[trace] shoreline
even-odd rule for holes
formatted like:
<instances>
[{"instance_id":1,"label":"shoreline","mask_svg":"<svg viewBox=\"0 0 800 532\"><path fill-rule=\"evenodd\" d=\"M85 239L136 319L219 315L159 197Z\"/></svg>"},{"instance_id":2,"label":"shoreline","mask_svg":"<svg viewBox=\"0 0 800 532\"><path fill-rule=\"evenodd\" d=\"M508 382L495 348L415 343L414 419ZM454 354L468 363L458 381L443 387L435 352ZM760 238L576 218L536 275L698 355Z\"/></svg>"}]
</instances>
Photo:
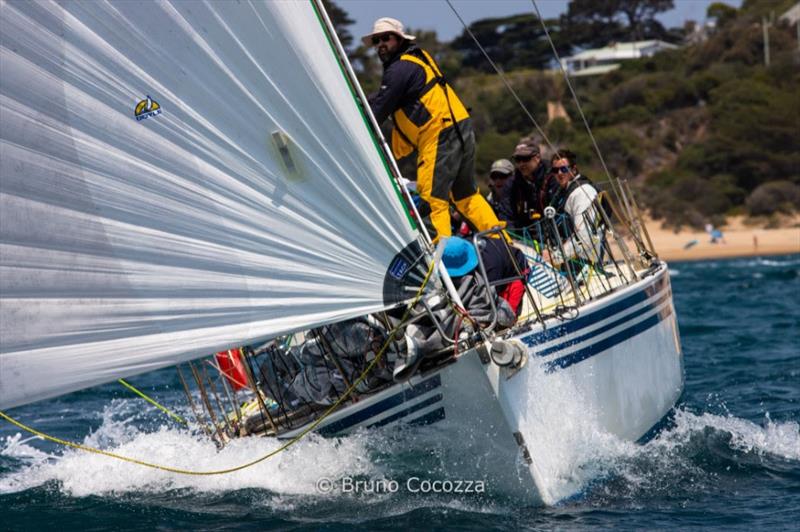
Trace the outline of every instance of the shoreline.
<instances>
[{"instance_id":1,"label":"shoreline","mask_svg":"<svg viewBox=\"0 0 800 532\"><path fill-rule=\"evenodd\" d=\"M654 247L660 258L672 262L677 262L746 257L800 254L800 220L796 218L790 222L791 227L785 227L765 229L746 226L743 217L730 218L729 223L722 227L722 239L712 244L710 235L704 231L690 230L683 230L677 233L671 230L662 228L659 222L649 219L645 220Z\"/></svg>"},{"instance_id":2,"label":"shoreline","mask_svg":"<svg viewBox=\"0 0 800 532\"><path fill-rule=\"evenodd\" d=\"M756 250L749 252L736 250L730 253L707 253L689 256L677 254L668 254L658 253L659 258L669 263L690 262L694 262L706 260L723 260L753 257L769 257L789 255L800 254L800 250L795 249L789 250L775 250L773 249L768 251Z\"/></svg>"}]
</instances>

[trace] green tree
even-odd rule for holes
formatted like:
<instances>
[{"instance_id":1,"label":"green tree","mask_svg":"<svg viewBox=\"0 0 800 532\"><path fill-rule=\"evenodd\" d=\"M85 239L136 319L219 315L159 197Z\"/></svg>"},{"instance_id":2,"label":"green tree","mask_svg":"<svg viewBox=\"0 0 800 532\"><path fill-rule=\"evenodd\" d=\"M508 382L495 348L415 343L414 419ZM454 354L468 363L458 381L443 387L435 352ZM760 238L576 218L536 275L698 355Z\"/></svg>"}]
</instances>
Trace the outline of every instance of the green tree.
<instances>
[{"instance_id":1,"label":"green tree","mask_svg":"<svg viewBox=\"0 0 800 532\"><path fill-rule=\"evenodd\" d=\"M796 0L744 0L740 9L740 13L749 15L752 20L760 20L762 16L770 17L773 13L776 17L792 7L796 2Z\"/></svg>"},{"instance_id":2,"label":"green tree","mask_svg":"<svg viewBox=\"0 0 800 532\"><path fill-rule=\"evenodd\" d=\"M690 165L704 174L715 173L725 173L735 175L738 186L746 190L752 190L761 183L776 179L798 179L800 172L800 154L797 149L798 127L800 123L800 108L796 93L779 89L770 84L753 79L744 79L726 83L711 91L712 101L711 111L712 115L711 133L704 147L705 156L703 161Z\"/></svg>"},{"instance_id":3,"label":"green tree","mask_svg":"<svg viewBox=\"0 0 800 532\"><path fill-rule=\"evenodd\" d=\"M651 38L664 38L668 32L654 17L659 13L673 8L673 0L572 0L569 4L567 13L562 17L562 21L572 40L572 44L578 46L601 46L616 40L639 40Z\"/></svg>"},{"instance_id":4,"label":"green tree","mask_svg":"<svg viewBox=\"0 0 800 532\"><path fill-rule=\"evenodd\" d=\"M356 22L351 18L348 13L331 0L322 0L323 5L345 50L347 51L353 42L353 36L347 28Z\"/></svg>"},{"instance_id":5,"label":"green tree","mask_svg":"<svg viewBox=\"0 0 800 532\"><path fill-rule=\"evenodd\" d=\"M533 14L520 14L505 17L481 19L470 24L469 29L493 61L505 71L522 68L545 68L554 58L549 44L539 21ZM492 67L466 30L449 45L463 55L463 66L485 72L493 72ZM546 20L545 23L556 47L560 54L568 53L571 49L560 29L559 20Z\"/></svg>"},{"instance_id":6,"label":"green tree","mask_svg":"<svg viewBox=\"0 0 800 532\"><path fill-rule=\"evenodd\" d=\"M707 10L707 17L711 19L715 19L717 27L720 28L726 25L736 18L738 12L737 9L723 2L717 2L710 4Z\"/></svg>"}]
</instances>

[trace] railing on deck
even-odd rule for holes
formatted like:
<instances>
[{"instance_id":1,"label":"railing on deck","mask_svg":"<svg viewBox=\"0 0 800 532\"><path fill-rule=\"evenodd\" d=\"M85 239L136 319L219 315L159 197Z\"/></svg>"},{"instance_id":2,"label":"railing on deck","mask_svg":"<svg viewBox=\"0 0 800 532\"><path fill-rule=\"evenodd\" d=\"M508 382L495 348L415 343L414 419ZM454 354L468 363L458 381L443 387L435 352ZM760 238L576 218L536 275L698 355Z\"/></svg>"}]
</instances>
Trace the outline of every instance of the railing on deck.
<instances>
[{"instance_id":1,"label":"railing on deck","mask_svg":"<svg viewBox=\"0 0 800 532\"><path fill-rule=\"evenodd\" d=\"M486 285L492 316L491 322L465 339L456 332L452 339L432 308L441 305L442 294L431 294L411 316L410 324L428 317L446 345L437 355L444 360L466 347L478 344L497 332L497 306L493 296L496 288L519 279L524 281L526 302L515 326L502 334L513 334L538 323L544 325L551 318L571 319L577 316L582 305L636 282L656 265L657 258L635 199L627 182L618 181L613 196L602 191L578 224L553 210L520 231L509 232L525 256L528 268L518 267L514 276L489 282L484 260L479 252L479 276ZM236 385L219 365L208 361L197 368L194 363L187 364L196 388L197 405L179 367L179 373L191 407L200 426L221 446L232 437L253 433L276 435L298 428L317 418L325 407L302 400L301 404L290 403L284 395L281 379L292 373L292 365L299 363L290 342L315 341L329 372L342 375L345 383L349 385L336 351L326 339L326 325L302 334L278 338L258 347L244 347L240 350L243 365L241 378L247 381L244 389ZM495 238L504 243L512 263L517 264L503 230L499 228L476 234L472 239L479 250L483 239ZM389 315L372 317L389 331L392 327ZM388 381L369 392L392 384ZM333 399L340 397L332 387Z\"/></svg>"},{"instance_id":2,"label":"railing on deck","mask_svg":"<svg viewBox=\"0 0 800 532\"><path fill-rule=\"evenodd\" d=\"M578 308L582 305L637 281L652 267L657 257L636 201L627 182L618 179L613 195L601 190L590 208L582 214L582 219L577 223L566 215L548 207L544 216L523 229L509 233L524 251L530 268L526 285L527 314L521 315L517 325L521 327L530 326L532 322L543 322L554 315L561 316ZM495 230L477 234L474 242L487 237ZM509 280L501 280L491 284L500 286Z\"/></svg>"}]
</instances>

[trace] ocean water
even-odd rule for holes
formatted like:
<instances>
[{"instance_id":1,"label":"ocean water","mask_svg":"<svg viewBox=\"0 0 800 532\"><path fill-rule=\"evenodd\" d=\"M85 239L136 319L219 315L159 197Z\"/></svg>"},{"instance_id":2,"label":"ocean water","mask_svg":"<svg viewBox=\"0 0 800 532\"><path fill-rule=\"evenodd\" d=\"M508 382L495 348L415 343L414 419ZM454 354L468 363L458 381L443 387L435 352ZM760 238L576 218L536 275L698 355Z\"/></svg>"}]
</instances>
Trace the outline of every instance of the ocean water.
<instances>
[{"instance_id":1,"label":"ocean water","mask_svg":"<svg viewBox=\"0 0 800 532\"><path fill-rule=\"evenodd\" d=\"M55 525L64 530L125 529L372 529L376 528L545 529L577 530L603 528L644 529L691 528L797 530L800 514L800 255L671 264L672 283L685 355L686 389L671 426L645 445L635 445L601 434L589 434L571 459L580 464L579 494L553 507L533 508L523 500L474 484L464 493L425 493L424 480L463 480L462 491L481 474L481 456L471 443L441 432L437 425L328 439L312 436L273 459L228 476L196 477L163 472L48 443L0 420L0 530L38 530ZM20 420L55 436L170 466L199 470L233 467L268 453L276 444L264 439L240 439L219 452L208 440L173 423L119 385L114 383L8 412ZM173 369L134 378L131 382L186 416L180 385ZM320 480L345 478L362 481L358 494L338 488L328 492ZM581 412L566 412L577 419Z\"/></svg>"}]
</instances>

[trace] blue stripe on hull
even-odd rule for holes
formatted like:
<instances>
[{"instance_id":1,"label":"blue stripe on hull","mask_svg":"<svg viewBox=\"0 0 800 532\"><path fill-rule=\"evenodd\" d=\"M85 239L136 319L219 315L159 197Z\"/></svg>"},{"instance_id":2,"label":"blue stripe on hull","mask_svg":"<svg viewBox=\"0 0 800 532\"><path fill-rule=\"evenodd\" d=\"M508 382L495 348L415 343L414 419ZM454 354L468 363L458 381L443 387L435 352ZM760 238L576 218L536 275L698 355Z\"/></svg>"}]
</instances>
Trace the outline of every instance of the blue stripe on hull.
<instances>
[{"instance_id":1,"label":"blue stripe on hull","mask_svg":"<svg viewBox=\"0 0 800 532\"><path fill-rule=\"evenodd\" d=\"M437 374L431 378L411 388L382 400L370 406L323 427L316 432L324 436L329 436L345 430L355 425L365 421L401 404L424 394L436 388L441 386L441 377Z\"/></svg>"},{"instance_id":2,"label":"blue stripe on hull","mask_svg":"<svg viewBox=\"0 0 800 532\"><path fill-rule=\"evenodd\" d=\"M663 311L658 313L627 329L625 329L594 344L547 363L546 366L546 371L550 373L559 369L563 369L596 355L621 343L655 326L660 322L668 317L672 314L671 306L667 306Z\"/></svg>"},{"instance_id":3,"label":"blue stripe on hull","mask_svg":"<svg viewBox=\"0 0 800 532\"><path fill-rule=\"evenodd\" d=\"M664 276L649 286L623 299L592 313L519 339L532 348L544 342L568 335L606 319L635 305L645 302L668 287L668 278ZM324 436L329 436L345 431L441 386L441 377L437 374L413 387L391 396L319 429L318 433ZM578 363L613 347L651 328L672 314L672 305L667 305L656 314L633 326L616 333L596 343L546 363L546 371L550 373ZM543 350L536 354L543 357L590 339L655 309L672 296L668 289L654 301L640 309L600 328ZM408 416L443 400L441 392L415 405L399 411L377 422L367 425L369 428L383 426ZM430 424L445 418L445 412L443 406L412 421L409 424Z\"/></svg>"},{"instance_id":4,"label":"blue stripe on hull","mask_svg":"<svg viewBox=\"0 0 800 532\"><path fill-rule=\"evenodd\" d=\"M636 318L646 313L650 312L659 306L671 296L671 292L667 291L657 300L633 313L627 315L606 325L581 336L572 338L563 343L552 346L536 353L538 356L543 357L562 350L587 340L594 336L598 336L603 333L627 322L632 321Z\"/></svg>"},{"instance_id":5,"label":"blue stripe on hull","mask_svg":"<svg viewBox=\"0 0 800 532\"><path fill-rule=\"evenodd\" d=\"M407 424L417 426L432 424L445 419L445 411L443 407L430 412L427 414L411 421Z\"/></svg>"},{"instance_id":6,"label":"blue stripe on hull","mask_svg":"<svg viewBox=\"0 0 800 532\"><path fill-rule=\"evenodd\" d=\"M664 276L653 284L619 301L585 316L579 317L552 328L541 331L519 339L530 347L534 347L545 342L565 336L603 320L617 313L647 300L664 289L668 283L668 278Z\"/></svg>"},{"instance_id":7,"label":"blue stripe on hull","mask_svg":"<svg viewBox=\"0 0 800 532\"><path fill-rule=\"evenodd\" d=\"M444 396L441 394L437 394L413 406L400 411L377 422L368 426L370 428L383 426L423 409L442 400Z\"/></svg>"}]
</instances>

